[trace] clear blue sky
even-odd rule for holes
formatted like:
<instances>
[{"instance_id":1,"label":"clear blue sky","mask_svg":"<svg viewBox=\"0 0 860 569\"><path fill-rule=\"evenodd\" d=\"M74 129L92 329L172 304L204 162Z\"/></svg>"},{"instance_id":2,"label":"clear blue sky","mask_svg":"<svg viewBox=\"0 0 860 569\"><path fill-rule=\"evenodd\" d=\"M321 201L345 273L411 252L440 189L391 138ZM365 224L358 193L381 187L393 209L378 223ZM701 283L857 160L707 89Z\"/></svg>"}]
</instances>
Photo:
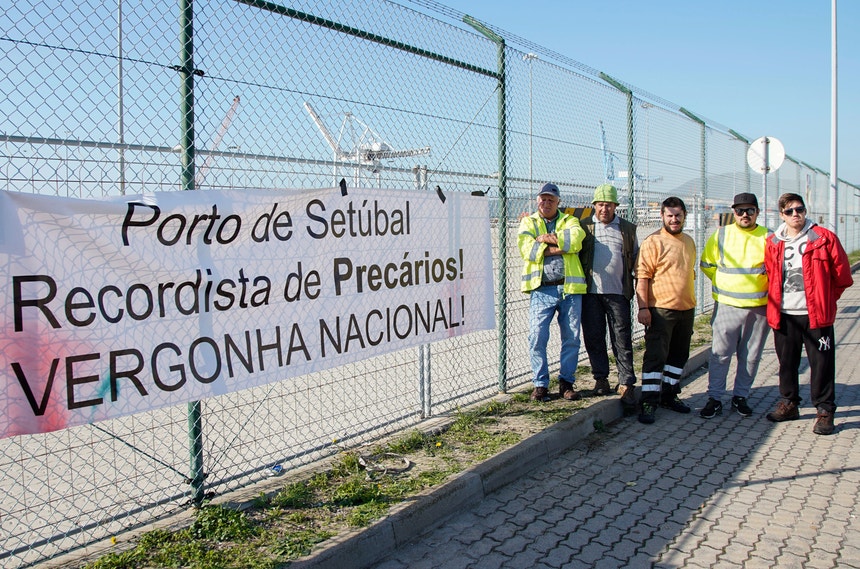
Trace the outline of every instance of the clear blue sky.
<instances>
[{"instance_id":1,"label":"clear blue sky","mask_svg":"<svg viewBox=\"0 0 860 569\"><path fill-rule=\"evenodd\" d=\"M736 131L752 140L765 135L779 138L789 155L829 172L831 164L831 2L827 0L719 0L532 0L528 2L509 0L439 0L443 4L606 73ZM860 0L838 0L838 177L860 186Z\"/></svg>"}]
</instances>

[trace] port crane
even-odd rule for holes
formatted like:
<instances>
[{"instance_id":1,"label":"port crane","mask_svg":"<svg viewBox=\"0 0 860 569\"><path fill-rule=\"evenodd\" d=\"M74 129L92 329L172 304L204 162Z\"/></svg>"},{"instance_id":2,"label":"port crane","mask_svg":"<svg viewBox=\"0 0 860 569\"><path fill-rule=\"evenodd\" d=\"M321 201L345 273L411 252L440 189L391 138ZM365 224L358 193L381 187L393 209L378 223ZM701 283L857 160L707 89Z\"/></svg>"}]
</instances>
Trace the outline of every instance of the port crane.
<instances>
[{"instance_id":1,"label":"port crane","mask_svg":"<svg viewBox=\"0 0 860 569\"><path fill-rule=\"evenodd\" d=\"M381 172L384 168L383 161L385 160L430 154L430 146L418 148L397 150L381 138L376 132L350 112L345 113L337 139L308 101L303 105L333 152L335 185L339 178L339 164L346 164L353 167L353 186L360 186L362 168L377 176L377 186L381 185ZM349 138L350 147L346 151L340 143Z\"/></svg>"}]
</instances>

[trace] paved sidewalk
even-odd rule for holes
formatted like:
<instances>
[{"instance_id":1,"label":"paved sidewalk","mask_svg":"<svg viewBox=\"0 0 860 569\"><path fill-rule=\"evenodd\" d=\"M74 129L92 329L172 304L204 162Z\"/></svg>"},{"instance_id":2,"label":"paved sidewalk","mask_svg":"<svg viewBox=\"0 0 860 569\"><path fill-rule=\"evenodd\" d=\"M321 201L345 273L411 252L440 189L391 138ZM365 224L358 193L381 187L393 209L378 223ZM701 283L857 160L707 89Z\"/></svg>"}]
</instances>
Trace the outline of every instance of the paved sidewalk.
<instances>
[{"instance_id":1,"label":"paved sidewalk","mask_svg":"<svg viewBox=\"0 0 860 569\"><path fill-rule=\"evenodd\" d=\"M860 568L860 309L860 283L848 290L840 302L836 325L837 355L837 430L831 437L812 434L815 409L809 406L808 370L803 369L801 420L773 425L764 417L778 402L776 357L771 336L749 401L755 415L743 418L731 410L725 399L723 414L707 421L697 414L706 401L707 370L699 371L686 381L682 396L694 409L690 416L659 409L655 425L641 425L634 417L614 422L605 436L586 438L565 452L444 521L441 526L397 550L375 565L375 569L484 568L696 568L700 567L789 568Z\"/></svg>"}]
</instances>

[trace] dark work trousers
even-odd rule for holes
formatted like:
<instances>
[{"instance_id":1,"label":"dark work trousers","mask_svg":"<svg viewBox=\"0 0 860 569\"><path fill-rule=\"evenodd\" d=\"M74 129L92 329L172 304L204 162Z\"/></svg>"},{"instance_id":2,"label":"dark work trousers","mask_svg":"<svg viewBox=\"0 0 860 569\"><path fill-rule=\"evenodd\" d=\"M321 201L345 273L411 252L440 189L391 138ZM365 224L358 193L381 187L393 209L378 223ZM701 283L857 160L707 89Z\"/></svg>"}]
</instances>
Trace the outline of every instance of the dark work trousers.
<instances>
[{"instance_id":1,"label":"dark work trousers","mask_svg":"<svg viewBox=\"0 0 860 569\"><path fill-rule=\"evenodd\" d=\"M620 385L635 385L633 362L630 301L620 294L586 294L583 298L581 319L583 335L594 379L607 379L610 372L608 352L606 343L607 323L612 350L616 360Z\"/></svg>"},{"instance_id":2,"label":"dark work trousers","mask_svg":"<svg viewBox=\"0 0 860 569\"><path fill-rule=\"evenodd\" d=\"M645 331L645 350L642 371L642 402L657 403L662 395L670 399L680 392L680 379L685 365L688 359L695 315L695 308L682 311L653 307L649 308L651 315L651 326Z\"/></svg>"},{"instance_id":3,"label":"dark work trousers","mask_svg":"<svg viewBox=\"0 0 860 569\"><path fill-rule=\"evenodd\" d=\"M809 329L809 315L791 315L783 313L780 316L780 328L774 331L774 344L779 363L779 387L781 396L788 401L800 404L799 387L799 368L801 361L801 350L804 346L810 367L810 395L812 404L817 408L833 413L836 409L835 400L835 341L833 335L834 330L833 325L817 329Z\"/></svg>"}]
</instances>

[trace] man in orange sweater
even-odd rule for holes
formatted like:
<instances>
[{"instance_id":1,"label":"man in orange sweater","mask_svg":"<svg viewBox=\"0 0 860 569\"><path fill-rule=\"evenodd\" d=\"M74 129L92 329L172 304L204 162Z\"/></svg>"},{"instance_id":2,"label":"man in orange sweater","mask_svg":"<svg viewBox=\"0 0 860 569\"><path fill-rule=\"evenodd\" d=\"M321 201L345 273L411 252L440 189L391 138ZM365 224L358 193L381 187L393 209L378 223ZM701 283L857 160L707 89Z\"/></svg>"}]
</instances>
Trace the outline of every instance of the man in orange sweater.
<instances>
[{"instance_id":1,"label":"man in orange sweater","mask_svg":"<svg viewBox=\"0 0 860 569\"><path fill-rule=\"evenodd\" d=\"M695 302L694 278L697 259L695 243L683 230L687 211L684 203L679 197L670 197L663 201L661 208L662 229L645 238L640 248L636 270L636 296L639 309L637 319L645 328L645 350L643 362L639 421L646 424L654 423L657 405L681 413L689 413L691 408L679 399L681 374L688 358L694 320Z\"/></svg>"}]
</instances>

